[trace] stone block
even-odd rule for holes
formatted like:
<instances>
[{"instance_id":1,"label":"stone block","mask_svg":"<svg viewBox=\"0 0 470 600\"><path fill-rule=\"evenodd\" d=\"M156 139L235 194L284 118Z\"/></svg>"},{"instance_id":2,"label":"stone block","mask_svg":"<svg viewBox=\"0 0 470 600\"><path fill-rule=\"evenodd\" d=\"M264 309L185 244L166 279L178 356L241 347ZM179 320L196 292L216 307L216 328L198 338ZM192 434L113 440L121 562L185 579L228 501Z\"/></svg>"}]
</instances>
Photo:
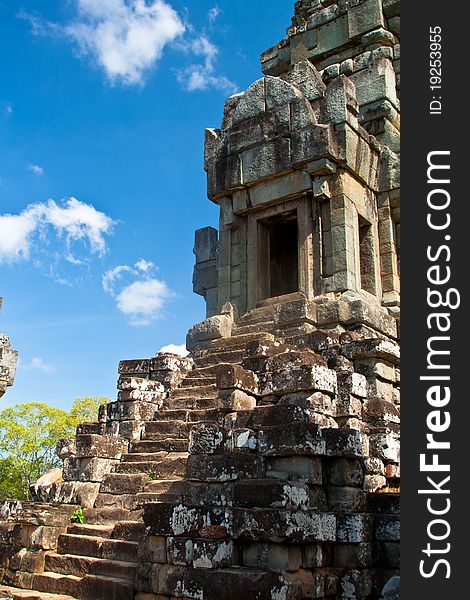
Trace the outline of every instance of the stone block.
<instances>
[{"instance_id":1,"label":"stone block","mask_svg":"<svg viewBox=\"0 0 470 600\"><path fill-rule=\"evenodd\" d=\"M291 350L286 352L277 354L270 358L266 361L264 371L275 371L283 369L289 369L307 366L327 366L327 362L324 356L307 350L301 351L293 351Z\"/></svg>"},{"instance_id":2,"label":"stone block","mask_svg":"<svg viewBox=\"0 0 470 600\"><path fill-rule=\"evenodd\" d=\"M162 394L159 392L137 392L138 399L132 399L128 398L136 391L132 392L120 392L118 402L112 402L107 404L107 418L111 421L127 421L132 420L145 421L153 419L157 410L162 406L163 402ZM150 399L150 402L143 399Z\"/></svg>"},{"instance_id":3,"label":"stone block","mask_svg":"<svg viewBox=\"0 0 470 600\"><path fill-rule=\"evenodd\" d=\"M322 464L321 459L317 457L299 456L287 456L289 457L270 458L267 462L267 468L266 473L267 477L273 477L277 479L281 478L311 485L322 485Z\"/></svg>"},{"instance_id":4,"label":"stone block","mask_svg":"<svg viewBox=\"0 0 470 600\"><path fill-rule=\"evenodd\" d=\"M396 516L384 515L377 518L376 523L376 531L375 533L377 540L388 542L400 542L400 519Z\"/></svg>"},{"instance_id":5,"label":"stone block","mask_svg":"<svg viewBox=\"0 0 470 600\"><path fill-rule=\"evenodd\" d=\"M90 458L94 457L114 459L119 459L128 449L128 441L122 438L104 435L88 435L85 434L76 436L76 454L77 458Z\"/></svg>"},{"instance_id":6,"label":"stone block","mask_svg":"<svg viewBox=\"0 0 470 600\"><path fill-rule=\"evenodd\" d=\"M367 32L384 26L384 18L382 10L382 0L366 0L355 6L350 6L348 12L348 28L350 38L354 38L362 35Z\"/></svg>"},{"instance_id":7,"label":"stone block","mask_svg":"<svg viewBox=\"0 0 470 600\"><path fill-rule=\"evenodd\" d=\"M374 59L371 54L368 58L368 69L357 70L349 77L356 86L357 100L360 106L364 106L379 101L388 100L395 108L399 105L396 86L396 76L392 61L386 58Z\"/></svg>"},{"instance_id":8,"label":"stone block","mask_svg":"<svg viewBox=\"0 0 470 600\"><path fill-rule=\"evenodd\" d=\"M279 138L242 152L241 156L243 176L243 183L246 185L266 178L282 172L286 170L290 167L291 159L291 143L289 138Z\"/></svg>"},{"instance_id":9,"label":"stone block","mask_svg":"<svg viewBox=\"0 0 470 600\"><path fill-rule=\"evenodd\" d=\"M291 511L272 509L234 509L234 535L235 539L278 542L286 541L293 542L336 541L336 520L335 515L310 511Z\"/></svg>"},{"instance_id":10,"label":"stone block","mask_svg":"<svg viewBox=\"0 0 470 600\"><path fill-rule=\"evenodd\" d=\"M118 387L118 390L125 391L131 391L135 390L145 392L163 392L165 391L159 383L146 378L120 376L117 387Z\"/></svg>"},{"instance_id":11,"label":"stone block","mask_svg":"<svg viewBox=\"0 0 470 600\"><path fill-rule=\"evenodd\" d=\"M372 539L373 517L367 514L355 514L351 515L343 514L337 516L337 536L338 542L353 544L368 542Z\"/></svg>"},{"instance_id":12,"label":"stone block","mask_svg":"<svg viewBox=\"0 0 470 600\"><path fill-rule=\"evenodd\" d=\"M362 489L355 487L339 487L331 486L327 488L327 500L330 511L331 510L338 513L349 513L364 512L366 505L366 494Z\"/></svg>"},{"instance_id":13,"label":"stone block","mask_svg":"<svg viewBox=\"0 0 470 600\"><path fill-rule=\"evenodd\" d=\"M244 428L232 429L228 432L225 444L225 448L227 452L252 452L256 450L258 446L257 434L253 430Z\"/></svg>"},{"instance_id":14,"label":"stone block","mask_svg":"<svg viewBox=\"0 0 470 600\"><path fill-rule=\"evenodd\" d=\"M188 449L189 453L194 454L213 454L223 452L225 440L226 440L226 433L224 428L214 424L206 423L198 426L198 427L191 430Z\"/></svg>"},{"instance_id":15,"label":"stone block","mask_svg":"<svg viewBox=\"0 0 470 600\"><path fill-rule=\"evenodd\" d=\"M251 371L248 371L239 365L233 364L222 364L217 369L217 387L222 390L231 389L238 389L252 394L256 394L258 390L258 383L256 374Z\"/></svg>"},{"instance_id":16,"label":"stone block","mask_svg":"<svg viewBox=\"0 0 470 600\"><path fill-rule=\"evenodd\" d=\"M381 359L381 358L393 364L398 364L400 357L400 348L396 343L378 338L374 338L370 339L352 341L341 346L341 353L351 360L359 360L371 358Z\"/></svg>"},{"instance_id":17,"label":"stone block","mask_svg":"<svg viewBox=\"0 0 470 600\"><path fill-rule=\"evenodd\" d=\"M92 458L85 458L79 459L77 467L78 471L78 480L84 482L88 481L91 482L99 482L120 462L113 459L100 458L94 457Z\"/></svg>"},{"instance_id":18,"label":"stone block","mask_svg":"<svg viewBox=\"0 0 470 600\"><path fill-rule=\"evenodd\" d=\"M197 343L223 338L230 337L232 332L233 320L230 315L224 314L215 315L196 325L190 329L187 335L187 347L190 352L193 348L197 348Z\"/></svg>"},{"instance_id":19,"label":"stone block","mask_svg":"<svg viewBox=\"0 0 470 600\"><path fill-rule=\"evenodd\" d=\"M274 394L280 396L295 392L307 390L324 392L334 394L337 392L337 382L336 373L326 367L319 365L313 366L303 366L295 368L275 370L271 375L270 380L260 380L260 391L261 395L269 395Z\"/></svg>"},{"instance_id":20,"label":"stone block","mask_svg":"<svg viewBox=\"0 0 470 600\"><path fill-rule=\"evenodd\" d=\"M249 200L250 206L255 206L268 205L293 195L305 192L311 189L311 176L303 171L295 171L292 173L287 173L272 180L265 181L249 188ZM246 203L237 205L239 211L246 209L248 204Z\"/></svg>"},{"instance_id":21,"label":"stone block","mask_svg":"<svg viewBox=\"0 0 470 600\"><path fill-rule=\"evenodd\" d=\"M119 473L112 473L107 475L101 483L100 492L102 493L115 494L135 494L144 491L144 487L150 477L145 473L135 473L131 474Z\"/></svg>"},{"instance_id":22,"label":"stone block","mask_svg":"<svg viewBox=\"0 0 470 600\"><path fill-rule=\"evenodd\" d=\"M326 87L316 67L308 60L296 62L285 76L286 79L292 84L299 88L305 98L311 102L318 100L324 96Z\"/></svg>"},{"instance_id":23,"label":"stone block","mask_svg":"<svg viewBox=\"0 0 470 600\"><path fill-rule=\"evenodd\" d=\"M120 361L119 366L119 374L126 376L148 377L150 369L150 361L147 359L143 359L139 360L126 360Z\"/></svg>"},{"instance_id":24,"label":"stone block","mask_svg":"<svg viewBox=\"0 0 470 600\"><path fill-rule=\"evenodd\" d=\"M265 82L264 78L256 81L242 94L231 119L232 126L233 126L264 113L266 109L265 96Z\"/></svg>"},{"instance_id":25,"label":"stone block","mask_svg":"<svg viewBox=\"0 0 470 600\"><path fill-rule=\"evenodd\" d=\"M214 569L230 566L237 562L237 551L232 541L182 538L170 538L168 540L168 560L170 564L179 565L190 565L195 568Z\"/></svg>"},{"instance_id":26,"label":"stone block","mask_svg":"<svg viewBox=\"0 0 470 600\"><path fill-rule=\"evenodd\" d=\"M29 533L28 539L26 544L28 548L45 551L57 549L58 541L60 535L66 532L66 528L62 527L41 526L36 528L32 528Z\"/></svg>"},{"instance_id":27,"label":"stone block","mask_svg":"<svg viewBox=\"0 0 470 600\"><path fill-rule=\"evenodd\" d=\"M308 392L298 392L296 393L287 394L279 399L278 404L280 406L287 405L292 406L296 406L330 416L336 416L336 400L329 395L319 392L310 393Z\"/></svg>"},{"instance_id":28,"label":"stone block","mask_svg":"<svg viewBox=\"0 0 470 600\"><path fill-rule=\"evenodd\" d=\"M387 482L386 478L382 475L376 474L367 474L364 479L364 489L369 492L372 493L376 492L382 489L386 486Z\"/></svg>"},{"instance_id":29,"label":"stone block","mask_svg":"<svg viewBox=\"0 0 470 600\"><path fill-rule=\"evenodd\" d=\"M192 358L170 353L157 353L150 361L150 371L155 372L153 371L181 372L185 373L191 370L194 364Z\"/></svg>"},{"instance_id":30,"label":"stone block","mask_svg":"<svg viewBox=\"0 0 470 600\"><path fill-rule=\"evenodd\" d=\"M314 161L318 161L321 158L329 158L333 160L339 156L339 152L333 130L331 125L323 125L319 124L292 134L292 166L303 165Z\"/></svg>"},{"instance_id":31,"label":"stone block","mask_svg":"<svg viewBox=\"0 0 470 600\"><path fill-rule=\"evenodd\" d=\"M364 469L361 461L352 459L342 458L335 458L328 462L328 479L330 484L334 486L347 486L362 487L364 480Z\"/></svg>"},{"instance_id":32,"label":"stone block","mask_svg":"<svg viewBox=\"0 0 470 600\"><path fill-rule=\"evenodd\" d=\"M300 546L275 544L269 543L251 543L243 548L243 566L261 569L268 569L276 571L296 571L300 569L302 565L302 551Z\"/></svg>"},{"instance_id":33,"label":"stone block","mask_svg":"<svg viewBox=\"0 0 470 600\"><path fill-rule=\"evenodd\" d=\"M234 505L239 507L254 508L258 506L276 508L299 509L307 509L309 505L309 491L307 486L299 482L276 481L268 479L256 480L258 481L246 480L240 480L235 483L233 499Z\"/></svg>"},{"instance_id":34,"label":"stone block","mask_svg":"<svg viewBox=\"0 0 470 600\"><path fill-rule=\"evenodd\" d=\"M269 140L273 140L282 136L289 136L290 132L290 110L289 103L272 109L249 119L239 124L233 125L229 131L230 141L230 153L237 154L251 147L262 144Z\"/></svg>"},{"instance_id":35,"label":"stone block","mask_svg":"<svg viewBox=\"0 0 470 600\"><path fill-rule=\"evenodd\" d=\"M207 227L196 230L194 247L193 251L196 257L196 263L203 263L207 261L210 261L216 258L218 247L218 231L212 227Z\"/></svg>"},{"instance_id":36,"label":"stone block","mask_svg":"<svg viewBox=\"0 0 470 600\"><path fill-rule=\"evenodd\" d=\"M139 543L138 558L139 562L156 563L164 564L167 563L167 538L163 536L146 535Z\"/></svg>"},{"instance_id":37,"label":"stone block","mask_svg":"<svg viewBox=\"0 0 470 600\"><path fill-rule=\"evenodd\" d=\"M335 545L334 554L334 565L337 567L346 567L350 569L366 569L372 567L374 562L373 557L373 544L364 542L363 543L353 544L347 544L343 543Z\"/></svg>"},{"instance_id":38,"label":"stone block","mask_svg":"<svg viewBox=\"0 0 470 600\"><path fill-rule=\"evenodd\" d=\"M400 423L400 415L396 405L376 397L375 398L371 398L365 401L364 406L364 415L366 422L376 425L386 425L390 423Z\"/></svg>"},{"instance_id":39,"label":"stone block","mask_svg":"<svg viewBox=\"0 0 470 600\"><path fill-rule=\"evenodd\" d=\"M318 425L307 423L292 423L281 426L265 428L260 430L258 438L259 450L260 454L267 457L278 456L313 455L318 456L326 455L327 449L327 444Z\"/></svg>"},{"instance_id":40,"label":"stone block","mask_svg":"<svg viewBox=\"0 0 470 600\"><path fill-rule=\"evenodd\" d=\"M368 384L367 380L365 376L359 373L350 373L352 374L342 375L338 377L338 383L340 390L340 395L346 394L350 394L358 398L366 398L368 394Z\"/></svg>"},{"instance_id":41,"label":"stone block","mask_svg":"<svg viewBox=\"0 0 470 600\"><path fill-rule=\"evenodd\" d=\"M253 597L262 600L270 600L277 597L287 600L296 600L301 597L302 588L296 579L289 581L286 575L267 570L233 569L195 569L187 571L183 576L177 578L177 596L197 600L204 592L204 597L217 599L222 598L226 600L238 600L246 596L248 589ZM169 592L170 587L163 588Z\"/></svg>"},{"instance_id":42,"label":"stone block","mask_svg":"<svg viewBox=\"0 0 470 600\"><path fill-rule=\"evenodd\" d=\"M218 283L218 277L216 261L212 260L204 263L197 263L194 268L193 277L193 292L200 295L205 295L208 290L211 289L216 288Z\"/></svg>"},{"instance_id":43,"label":"stone block","mask_svg":"<svg viewBox=\"0 0 470 600\"><path fill-rule=\"evenodd\" d=\"M256 407L257 403L256 398L247 394L239 389L227 389L225 390L221 390L218 395L218 402L220 410L225 410L234 411L252 409Z\"/></svg>"},{"instance_id":44,"label":"stone block","mask_svg":"<svg viewBox=\"0 0 470 600\"><path fill-rule=\"evenodd\" d=\"M263 458L245 453L234 453L236 454L218 455L190 455L188 459L187 468L187 479L193 480L223 482L228 481L247 478L252 479L257 479L263 476L264 471Z\"/></svg>"}]
</instances>

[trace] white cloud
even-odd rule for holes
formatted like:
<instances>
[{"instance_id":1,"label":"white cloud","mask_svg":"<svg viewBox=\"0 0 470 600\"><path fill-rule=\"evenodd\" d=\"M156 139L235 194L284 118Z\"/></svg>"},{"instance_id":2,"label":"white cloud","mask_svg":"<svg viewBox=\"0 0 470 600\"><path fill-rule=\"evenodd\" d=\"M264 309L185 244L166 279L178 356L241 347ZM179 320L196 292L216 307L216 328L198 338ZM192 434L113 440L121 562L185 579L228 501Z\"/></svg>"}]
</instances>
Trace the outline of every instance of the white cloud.
<instances>
[{"instance_id":1,"label":"white cloud","mask_svg":"<svg viewBox=\"0 0 470 600\"><path fill-rule=\"evenodd\" d=\"M17 15L30 23L32 35L48 35L69 39L76 46L80 55L90 58L92 62L101 68L110 82L128 85L143 84L148 73L159 61L166 46L172 43L180 50L203 58L203 64L193 64L176 70L177 79L185 90L191 91L215 88L232 94L238 88L225 76L216 74L215 64L218 48L203 34L196 36L194 28L189 22L185 22L167 0L71 0L76 10L76 17L66 25L46 21L36 15L22 11ZM207 12L208 24L213 24L222 12L217 5Z\"/></svg>"},{"instance_id":2,"label":"white cloud","mask_svg":"<svg viewBox=\"0 0 470 600\"><path fill-rule=\"evenodd\" d=\"M221 10L217 5L212 8L209 11L207 16L210 23L211 23L215 22L218 17L221 13Z\"/></svg>"},{"instance_id":3,"label":"white cloud","mask_svg":"<svg viewBox=\"0 0 470 600\"><path fill-rule=\"evenodd\" d=\"M228 93L234 93L237 89L237 85L224 76L217 75L215 69L215 63L219 50L205 35L202 35L192 41L190 45L190 51L196 55L203 58L203 64L193 64L177 71L177 78L181 85L188 91L204 90L212 87Z\"/></svg>"},{"instance_id":4,"label":"white cloud","mask_svg":"<svg viewBox=\"0 0 470 600\"><path fill-rule=\"evenodd\" d=\"M47 221L54 226L59 235L65 234L68 243L79 240L83 240L89 242L91 251L100 255L104 255L106 248L105 235L110 234L115 223L109 216L104 213L97 210L92 206L82 202L73 197L68 199L63 207L56 204L53 200L49 200L47 207Z\"/></svg>"},{"instance_id":5,"label":"white cloud","mask_svg":"<svg viewBox=\"0 0 470 600\"><path fill-rule=\"evenodd\" d=\"M169 353L176 354L182 356L188 356L189 353L187 349L185 344L178 345L174 344L169 344L164 346L157 352L162 353Z\"/></svg>"},{"instance_id":6,"label":"white cloud","mask_svg":"<svg viewBox=\"0 0 470 600\"><path fill-rule=\"evenodd\" d=\"M148 325L154 320L159 312L163 307L167 299L170 297L171 293L165 282L153 279L135 282L124 288L117 297L117 306L122 313L129 317L130 321L133 325Z\"/></svg>"},{"instance_id":7,"label":"white cloud","mask_svg":"<svg viewBox=\"0 0 470 600\"><path fill-rule=\"evenodd\" d=\"M39 249L39 241L43 245L51 228L55 231L58 238L64 237L68 248L75 242L80 241L89 246L91 252L101 255L105 254L106 248L105 236L110 234L115 223L109 216L93 207L72 197L64 200L62 204L58 204L53 200L43 203L32 204L19 214L8 214L0 215L0 262L11 262L28 259L31 254L32 248Z\"/></svg>"},{"instance_id":8,"label":"white cloud","mask_svg":"<svg viewBox=\"0 0 470 600\"><path fill-rule=\"evenodd\" d=\"M155 278L154 273L157 268L152 262L141 259L134 266L122 265L118 266L106 272L102 279L103 289L115 299L117 307L128 319L130 324L134 326L144 326L149 325L161 316L161 311L168 300L175 296L173 292L164 281Z\"/></svg>"},{"instance_id":9,"label":"white cloud","mask_svg":"<svg viewBox=\"0 0 470 600\"><path fill-rule=\"evenodd\" d=\"M14 113L13 106L9 103L5 106L4 110L4 114L8 116L9 116Z\"/></svg>"},{"instance_id":10,"label":"white cloud","mask_svg":"<svg viewBox=\"0 0 470 600\"><path fill-rule=\"evenodd\" d=\"M38 176L42 176L44 173L44 168L38 165L32 164L31 163L28 167L28 170L34 174Z\"/></svg>"},{"instance_id":11,"label":"white cloud","mask_svg":"<svg viewBox=\"0 0 470 600\"><path fill-rule=\"evenodd\" d=\"M76 0L78 15L76 20L65 28L65 32L78 46L81 53L91 56L105 72L108 78L113 82L117 81L128 85L142 83L144 76L160 59L165 46L185 31L185 26L176 11L163 0L154 0L150 2L143 0Z\"/></svg>"},{"instance_id":12,"label":"white cloud","mask_svg":"<svg viewBox=\"0 0 470 600\"><path fill-rule=\"evenodd\" d=\"M34 357L28 364L24 365L20 365L22 369L27 370L38 370L48 374L54 373L56 369L51 365L45 362L42 358L38 357Z\"/></svg>"},{"instance_id":13,"label":"white cloud","mask_svg":"<svg viewBox=\"0 0 470 600\"><path fill-rule=\"evenodd\" d=\"M153 262L147 261L144 259L140 259L135 265L135 267L141 271L146 272L150 271L151 269L155 268L155 266Z\"/></svg>"}]
</instances>

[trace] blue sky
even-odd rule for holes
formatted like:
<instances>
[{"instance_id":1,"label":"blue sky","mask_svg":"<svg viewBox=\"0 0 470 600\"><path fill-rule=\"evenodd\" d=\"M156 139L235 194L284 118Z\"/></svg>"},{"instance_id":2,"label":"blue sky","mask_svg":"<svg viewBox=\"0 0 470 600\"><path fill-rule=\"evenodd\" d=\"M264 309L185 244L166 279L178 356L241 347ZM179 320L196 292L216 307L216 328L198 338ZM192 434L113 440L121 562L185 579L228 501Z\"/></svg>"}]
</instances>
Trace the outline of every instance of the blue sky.
<instances>
[{"instance_id":1,"label":"blue sky","mask_svg":"<svg viewBox=\"0 0 470 600\"><path fill-rule=\"evenodd\" d=\"M220 126L224 99L236 91L242 91L261 75L259 54L283 37L293 11L293 0L260 1L98 0L0 0L0 52L3 57L0 90L0 296L4 297L0 331L7 333L21 357L15 384L0 402L0 408L18 402L41 401L67 408L76 397L90 395L115 396L118 360L151 356L166 344L183 344L187 329L204 318L204 300L192 293L193 239L195 228L217 224L218 209L207 200L203 156L204 128Z\"/></svg>"}]
</instances>

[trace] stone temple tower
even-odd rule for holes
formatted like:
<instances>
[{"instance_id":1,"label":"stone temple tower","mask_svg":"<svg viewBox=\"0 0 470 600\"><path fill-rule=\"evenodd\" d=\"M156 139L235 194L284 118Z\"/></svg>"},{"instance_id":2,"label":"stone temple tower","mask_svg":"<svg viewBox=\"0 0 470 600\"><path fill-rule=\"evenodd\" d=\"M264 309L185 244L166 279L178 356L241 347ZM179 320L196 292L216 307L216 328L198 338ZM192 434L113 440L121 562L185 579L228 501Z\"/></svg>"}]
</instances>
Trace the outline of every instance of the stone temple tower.
<instances>
[{"instance_id":1,"label":"stone temple tower","mask_svg":"<svg viewBox=\"0 0 470 600\"><path fill-rule=\"evenodd\" d=\"M58 453L63 460L62 480L41 479L32 488L33 502L5 502L0 514L0 598L47 600L374 600L399 598L400 375L399 356L399 0L305 0L296 3L294 19L285 39L261 56L264 76L245 92L227 99L221 128L206 131L205 160L209 198L220 207L220 227L196 231L194 289L206 299L207 318L187 332L188 358L161 352L152 357L120 361L117 400L102 407L96 422L79 425L75 439L59 444Z\"/></svg>"},{"instance_id":2,"label":"stone temple tower","mask_svg":"<svg viewBox=\"0 0 470 600\"><path fill-rule=\"evenodd\" d=\"M17 351L11 348L8 336L0 333L0 397L3 396L9 386L13 385L18 357ZM0 310L2 303L2 299L0 296Z\"/></svg>"},{"instance_id":3,"label":"stone temple tower","mask_svg":"<svg viewBox=\"0 0 470 600\"><path fill-rule=\"evenodd\" d=\"M335 322L366 324L365 311L387 324L383 333L395 335L395 319L399 305L399 59L397 2L377 0L354 0L347 2L296 2L295 18L286 38L261 56L264 76L243 93L227 99L221 128L206 130L205 157L209 198L220 207L220 229L206 228L196 232L194 290L206 298L208 317L220 313L227 302L236 307L239 318L255 308L290 302L311 312L300 319L304 325L328 325ZM189 344L204 339L205 332L193 331Z\"/></svg>"}]
</instances>

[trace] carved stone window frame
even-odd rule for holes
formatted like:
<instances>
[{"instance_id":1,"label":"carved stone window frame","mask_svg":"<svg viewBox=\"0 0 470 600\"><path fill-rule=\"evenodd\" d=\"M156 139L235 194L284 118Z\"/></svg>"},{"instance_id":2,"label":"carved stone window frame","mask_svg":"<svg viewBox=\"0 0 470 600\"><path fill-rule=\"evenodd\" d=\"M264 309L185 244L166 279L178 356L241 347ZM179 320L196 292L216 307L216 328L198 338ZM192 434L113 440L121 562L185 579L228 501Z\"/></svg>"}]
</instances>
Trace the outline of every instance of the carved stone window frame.
<instances>
[{"instance_id":1,"label":"carved stone window frame","mask_svg":"<svg viewBox=\"0 0 470 600\"><path fill-rule=\"evenodd\" d=\"M247 215L247 310L268 304L273 303L273 298L263 298L263 279L267 272L266 266L263 262L264 255L260 233L263 222L271 217L296 212L298 228L298 266L299 288L298 292L284 296L278 296L279 302L283 299L299 297L314 298L314 275L313 224L311 209L311 200L307 193L298 198L260 209Z\"/></svg>"}]
</instances>

